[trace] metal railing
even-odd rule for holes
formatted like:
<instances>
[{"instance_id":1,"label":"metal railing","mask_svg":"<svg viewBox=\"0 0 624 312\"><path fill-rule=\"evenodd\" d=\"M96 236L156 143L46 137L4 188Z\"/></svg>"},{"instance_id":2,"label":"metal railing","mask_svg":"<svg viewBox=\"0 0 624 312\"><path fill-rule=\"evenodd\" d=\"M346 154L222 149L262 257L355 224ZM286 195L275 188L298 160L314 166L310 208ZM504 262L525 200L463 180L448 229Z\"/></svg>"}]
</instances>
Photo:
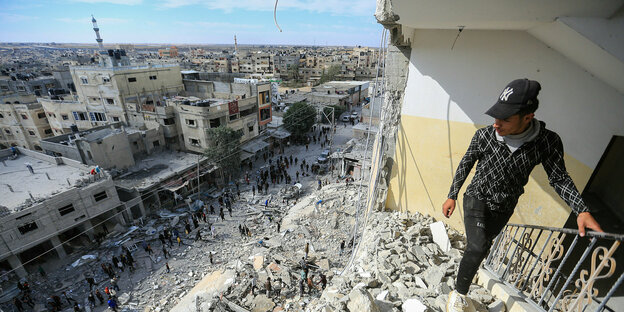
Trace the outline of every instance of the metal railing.
<instances>
[{"instance_id":1,"label":"metal railing","mask_svg":"<svg viewBox=\"0 0 624 312\"><path fill-rule=\"evenodd\" d=\"M622 309L607 306L609 301L624 281L624 273L616 274L616 251L624 239L624 235L588 231L584 238L580 237L578 230L529 225L508 224L496 238L484 265L485 269L496 275L507 285L513 287L526 297L527 301L540 311L622 311ZM600 287L594 284L599 280ZM599 287L603 293L599 294Z\"/></svg>"}]
</instances>

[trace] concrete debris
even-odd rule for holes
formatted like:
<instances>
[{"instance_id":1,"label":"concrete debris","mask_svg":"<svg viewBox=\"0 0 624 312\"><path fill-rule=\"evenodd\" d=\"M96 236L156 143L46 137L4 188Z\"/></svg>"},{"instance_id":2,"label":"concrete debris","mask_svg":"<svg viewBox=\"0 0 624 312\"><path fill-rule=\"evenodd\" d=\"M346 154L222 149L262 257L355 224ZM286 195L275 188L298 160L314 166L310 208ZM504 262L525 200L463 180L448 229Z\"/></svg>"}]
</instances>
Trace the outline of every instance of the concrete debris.
<instances>
[{"instance_id":1,"label":"concrete debris","mask_svg":"<svg viewBox=\"0 0 624 312\"><path fill-rule=\"evenodd\" d=\"M347 305L348 310L352 312L380 312L380 310L372 296L366 290L361 287L353 289L350 293L348 297L349 301Z\"/></svg>"},{"instance_id":2,"label":"concrete debris","mask_svg":"<svg viewBox=\"0 0 624 312\"><path fill-rule=\"evenodd\" d=\"M433 238L434 243L435 243L440 247L441 251L445 253L449 252L451 247L451 243L448 237L445 227L444 223L442 221L438 221L433 223L429 225Z\"/></svg>"},{"instance_id":3,"label":"concrete debris","mask_svg":"<svg viewBox=\"0 0 624 312\"><path fill-rule=\"evenodd\" d=\"M496 299L495 301L489 304L487 308L488 310L488 312L504 312L506 311L506 307L504 303L504 302L499 299Z\"/></svg>"},{"instance_id":4,"label":"concrete debris","mask_svg":"<svg viewBox=\"0 0 624 312\"><path fill-rule=\"evenodd\" d=\"M415 298L413 298L406 300L402 305L402 312L423 312L427 311L427 306L423 304L420 300Z\"/></svg>"}]
</instances>

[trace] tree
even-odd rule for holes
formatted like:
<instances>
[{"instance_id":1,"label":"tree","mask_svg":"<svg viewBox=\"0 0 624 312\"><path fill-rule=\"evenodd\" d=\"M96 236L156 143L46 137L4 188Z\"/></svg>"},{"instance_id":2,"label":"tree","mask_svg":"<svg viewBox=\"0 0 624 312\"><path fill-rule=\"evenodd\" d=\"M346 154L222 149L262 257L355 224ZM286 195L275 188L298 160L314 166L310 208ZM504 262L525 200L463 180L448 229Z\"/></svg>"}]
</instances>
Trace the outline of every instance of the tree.
<instances>
[{"instance_id":1,"label":"tree","mask_svg":"<svg viewBox=\"0 0 624 312\"><path fill-rule=\"evenodd\" d=\"M326 82L335 80L335 77L340 74L342 68L341 65L332 65L326 70L328 71L323 70L323 72L319 81L319 84L322 84Z\"/></svg>"},{"instance_id":2,"label":"tree","mask_svg":"<svg viewBox=\"0 0 624 312\"><path fill-rule=\"evenodd\" d=\"M340 117L345 111L346 110L344 106L338 105L332 105L330 106L334 108L334 121ZM329 117L331 113L331 108L329 107L324 107L323 110L324 114L322 118L322 122L325 123L329 123L329 119L324 115L326 115Z\"/></svg>"},{"instance_id":3,"label":"tree","mask_svg":"<svg viewBox=\"0 0 624 312\"><path fill-rule=\"evenodd\" d=\"M297 142L304 142L306 135L310 130L316 121L316 117L317 113L315 108L305 102L299 102L292 104L284 115L283 122L286 129L290 132L293 139Z\"/></svg>"},{"instance_id":4,"label":"tree","mask_svg":"<svg viewBox=\"0 0 624 312\"><path fill-rule=\"evenodd\" d=\"M240 140L242 133L233 129L222 126L215 128L206 129L208 140L211 143L209 148L204 151L204 155L212 162L218 166L224 173L228 173L230 176L238 174L240 169Z\"/></svg>"},{"instance_id":5,"label":"tree","mask_svg":"<svg viewBox=\"0 0 624 312\"><path fill-rule=\"evenodd\" d=\"M289 67L287 71L288 72L287 74L294 82L298 82L300 80L299 69L300 65L298 63Z\"/></svg>"}]
</instances>

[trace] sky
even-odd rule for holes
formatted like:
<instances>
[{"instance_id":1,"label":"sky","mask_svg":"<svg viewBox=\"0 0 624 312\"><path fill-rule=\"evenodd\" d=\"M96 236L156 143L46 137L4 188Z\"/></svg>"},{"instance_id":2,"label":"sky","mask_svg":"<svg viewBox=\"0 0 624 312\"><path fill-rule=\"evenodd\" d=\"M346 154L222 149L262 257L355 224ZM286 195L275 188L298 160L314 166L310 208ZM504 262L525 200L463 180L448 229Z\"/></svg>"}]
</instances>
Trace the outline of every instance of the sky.
<instances>
[{"instance_id":1,"label":"sky","mask_svg":"<svg viewBox=\"0 0 624 312\"><path fill-rule=\"evenodd\" d=\"M235 34L239 44L304 45L378 46L383 28L374 18L376 0L278 0L276 16L281 32L276 27L273 16L275 0L49 0L0 0L0 42L47 42L70 43L95 43L95 34L92 29L91 14L96 18L104 43L161 43L184 44L233 44Z\"/></svg>"}]
</instances>

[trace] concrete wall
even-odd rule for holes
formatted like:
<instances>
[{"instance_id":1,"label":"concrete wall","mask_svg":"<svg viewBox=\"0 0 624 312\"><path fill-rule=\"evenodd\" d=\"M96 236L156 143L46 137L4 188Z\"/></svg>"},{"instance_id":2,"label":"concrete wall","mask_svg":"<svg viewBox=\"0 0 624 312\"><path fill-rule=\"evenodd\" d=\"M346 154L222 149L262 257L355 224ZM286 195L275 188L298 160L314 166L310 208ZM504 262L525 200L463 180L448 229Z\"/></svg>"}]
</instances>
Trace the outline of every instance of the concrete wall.
<instances>
[{"instance_id":1,"label":"concrete wall","mask_svg":"<svg viewBox=\"0 0 624 312\"><path fill-rule=\"evenodd\" d=\"M463 231L462 195L472 176L468 178L460 194L458 210L449 220L442 216L441 207L447 195L457 165L464 153L475 130L493 121L484 113L495 101L501 91L510 80L526 77L541 82L540 105L535 117L545 121L548 128L559 133L564 143L567 169L579 189L583 189L612 136L624 134L624 110L620 107L624 100L624 95L587 72L524 31L463 31L452 51L450 46L457 35L457 31L431 30L416 30L413 36L408 80L401 112L401 121L396 141L395 163L392 170L387 206L393 209L419 211L446 222ZM541 164L534 170L516 209L512 222L556 226L562 226L571 211L549 185Z\"/></svg>"}]
</instances>

